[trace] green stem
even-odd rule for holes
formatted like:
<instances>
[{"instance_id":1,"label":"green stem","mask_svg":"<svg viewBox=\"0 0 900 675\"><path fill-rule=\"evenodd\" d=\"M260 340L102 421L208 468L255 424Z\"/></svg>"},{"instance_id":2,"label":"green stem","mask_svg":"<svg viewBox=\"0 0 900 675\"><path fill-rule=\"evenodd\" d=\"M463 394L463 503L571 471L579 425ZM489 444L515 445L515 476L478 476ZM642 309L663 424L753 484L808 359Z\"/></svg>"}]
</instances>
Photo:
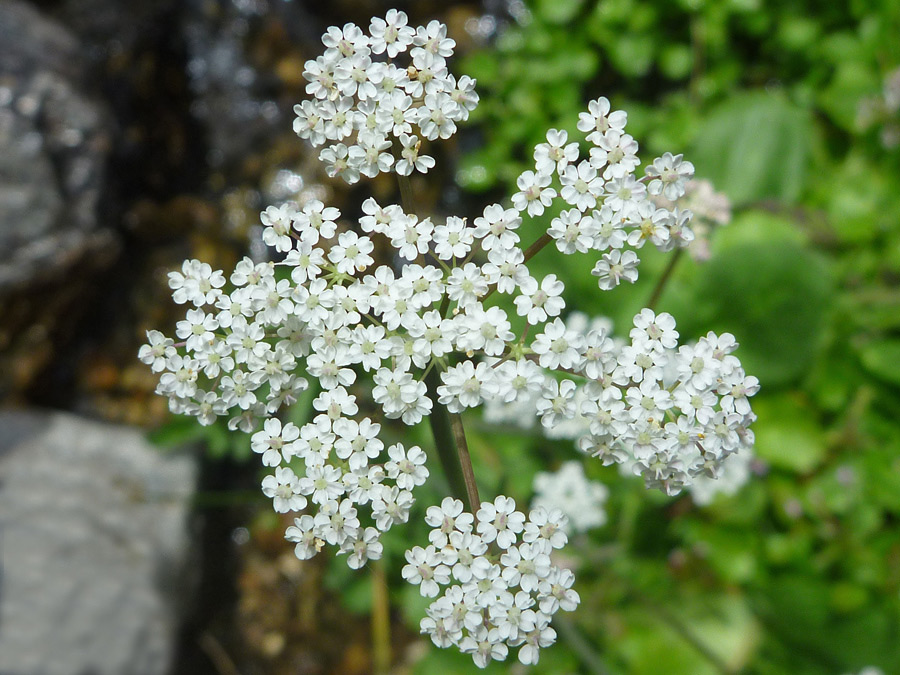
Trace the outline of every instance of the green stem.
<instances>
[{"instance_id":1,"label":"green stem","mask_svg":"<svg viewBox=\"0 0 900 675\"><path fill-rule=\"evenodd\" d=\"M398 181L401 198L401 204L405 213L409 215L413 214L413 195L410 181L408 177L398 175Z\"/></svg>"},{"instance_id":2,"label":"green stem","mask_svg":"<svg viewBox=\"0 0 900 675\"><path fill-rule=\"evenodd\" d=\"M390 672L391 658L390 627L390 615L388 589L384 566L384 559L372 561L371 566L373 572L372 585L372 599L373 603L372 620L372 649L373 671L376 675L386 675Z\"/></svg>"}]
</instances>

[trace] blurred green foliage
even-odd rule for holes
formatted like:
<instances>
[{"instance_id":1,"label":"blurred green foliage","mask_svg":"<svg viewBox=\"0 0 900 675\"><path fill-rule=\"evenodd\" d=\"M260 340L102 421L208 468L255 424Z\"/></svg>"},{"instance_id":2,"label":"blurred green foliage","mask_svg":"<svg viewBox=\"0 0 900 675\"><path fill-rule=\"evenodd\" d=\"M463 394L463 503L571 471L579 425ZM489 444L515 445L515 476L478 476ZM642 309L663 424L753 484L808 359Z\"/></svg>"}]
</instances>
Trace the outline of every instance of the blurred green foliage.
<instances>
[{"instance_id":1,"label":"blurred green foliage","mask_svg":"<svg viewBox=\"0 0 900 675\"><path fill-rule=\"evenodd\" d=\"M763 386L755 400L757 473L739 493L700 509L686 496L669 499L586 459L588 474L610 486L610 524L575 541L573 559L583 603L557 646L543 653L537 673L850 673L872 664L891 674L900 672L900 322L900 151L882 146L877 129L861 124L860 109L881 94L885 76L900 65L900 4L892 0L830 3L768 0L536 0L528 3L530 21L501 28L494 44L469 56L458 69L477 78L482 101L474 114L480 144L460 160L457 180L473 193L502 196L531 164L531 150L551 126L572 132L587 100L603 95L629 114L629 130L641 144L644 161L664 151L681 152L733 202L734 221L713 236L712 257L705 263L681 260L659 306L675 315L684 340L712 330L733 332L741 343L738 355ZM478 428L471 442L485 486L527 501L534 472L578 455L569 444ZM644 248L640 282L612 293L599 292L588 272L594 262L543 251L530 265L535 275L558 274L579 311L610 316L622 331L648 298L668 259ZM457 656L434 650L417 673L463 672ZM525 244L546 228L554 213L523 224Z\"/></svg>"}]
</instances>

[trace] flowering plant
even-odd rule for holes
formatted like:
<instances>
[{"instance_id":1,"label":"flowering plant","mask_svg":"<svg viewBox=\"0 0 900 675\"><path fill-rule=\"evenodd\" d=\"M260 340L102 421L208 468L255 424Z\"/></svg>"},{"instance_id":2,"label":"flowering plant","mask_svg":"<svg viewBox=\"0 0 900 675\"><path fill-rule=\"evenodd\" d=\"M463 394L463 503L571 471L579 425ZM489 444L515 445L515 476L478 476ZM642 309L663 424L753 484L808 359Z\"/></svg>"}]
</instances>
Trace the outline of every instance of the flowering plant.
<instances>
[{"instance_id":1,"label":"flowering plant","mask_svg":"<svg viewBox=\"0 0 900 675\"><path fill-rule=\"evenodd\" d=\"M567 543L567 518L558 506L538 504L526 515L509 496L480 500L459 413L487 402L538 417L547 431L576 424L578 448L605 463L625 463L649 485L674 495L700 475L714 476L725 458L753 444L749 398L759 388L734 355L734 336L709 333L695 344L679 346L674 317L646 308L635 317L628 341L615 340L606 326L565 317L564 283L552 274L538 280L529 273L528 260L552 243L563 255L595 253L593 273L603 291L638 278L639 250L648 243L668 252L693 241L689 210L658 206L654 198L678 202L694 169L681 155L663 154L636 177L638 144L625 130L627 116L603 98L592 101L577 123L590 147L587 157L565 131L552 129L534 152L534 169L523 172L510 205L490 204L472 222L454 215L436 221L413 214L409 174L434 167L424 143L451 136L478 102L472 78L450 75L446 61L456 45L437 20L413 30L403 12L391 10L384 19L373 18L367 34L351 23L323 35L325 53L305 65L310 99L296 106L295 132L318 148L328 173L350 183L385 172L397 173L402 204L384 205L367 198L354 228L319 200L269 207L262 213L263 239L278 255L278 261L241 261L229 276L193 259L168 277L176 302L193 306L175 328L179 342L151 330L139 357L161 375L158 392L168 397L172 411L195 416L205 425L224 415L230 428L252 433L250 446L273 471L261 484L277 511L299 514L286 533L300 559L312 558L328 543L355 569L382 555L381 533L408 519L414 491L430 474L425 451L398 443L386 448L379 435L383 418L414 426L427 417L433 431L438 458L455 494L426 510L430 544L407 551L403 577L433 601L420 627L440 647L455 645L482 667L517 647L522 663L537 663L540 648L554 643L551 615L579 604L573 574L550 557ZM309 387L311 378L322 388L312 405L319 414L302 427L280 421L279 413ZM524 217L535 218L560 199L566 206L537 240L522 248L518 231ZM391 261L375 262L375 240L381 238L394 250ZM517 335L508 309L525 322ZM363 378L373 384L366 397Z\"/></svg>"}]
</instances>

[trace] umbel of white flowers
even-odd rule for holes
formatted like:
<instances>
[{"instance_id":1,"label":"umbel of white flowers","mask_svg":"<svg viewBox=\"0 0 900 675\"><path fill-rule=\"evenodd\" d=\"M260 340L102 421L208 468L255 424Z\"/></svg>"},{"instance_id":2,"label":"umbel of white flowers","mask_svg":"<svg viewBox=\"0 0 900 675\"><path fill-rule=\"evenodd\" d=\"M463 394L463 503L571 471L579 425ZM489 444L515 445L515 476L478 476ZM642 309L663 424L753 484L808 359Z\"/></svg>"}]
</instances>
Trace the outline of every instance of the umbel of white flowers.
<instances>
[{"instance_id":1,"label":"umbel of white flowers","mask_svg":"<svg viewBox=\"0 0 900 675\"><path fill-rule=\"evenodd\" d=\"M636 316L629 343L615 341L604 329L580 330L564 321L564 283L552 274L539 279L531 275L526 259L550 242L563 254L593 254L601 290L638 278L638 250L648 243L666 251L691 242L690 211L655 207L651 196L677 201L694 167L667 152L636 178L638 144L625 131L626 115L601 98L591 102L577 123L591 147L586 158L565 131L551 130L534 152L534 169L523 172L510 204L490 204L472 222L453 216L435 221L368 198L355 227L319 200L268 207L262 214L263 240L279 254L277 262L240 261L230 276L194 259L168 277L175 301L192 306L176 327L177 341L151 330L139 357L161 375L157 393L168 397L172 412L196 416L203 425L227 416L229 428L251 433L251 447L272 470L261 486L278 512L298 514L286 535L302 560L331 544L354 569L382 556L381 533L408 520L414 489L429 477L425 452L396 443L387 448L379 438L381 417L415 426L439 404L454 413L488 402L526 402L549 431L578 417L589 421L577 447L607 463L628 461L647 482L674 494L700 474L714 475L725 457L752 443L750 397L759 385L739 367L733 336L709 334L694 345L679 346L673 317L645 309ZM324 54L305 66L312 98L297 106L296 132L318 147L329 172L350 182L385 171L425 173L435 162L423 152L423 141L449 137L478 101L470 77L453 78L445 64L455 45L438 21L413 30L403 12L391 10L384 19L373 19L367 34L353 24L327 30ZM521 662L536 663L539 648L555 641L549 615L576 605L572 573L552 565L548 554L565 543L565 517L560 510L535 509L526 517L503 495L469 515L453 500L428 510L432 545L408 551L404 576L435 600L421 626L440 647L455 644L482 666L518 645ZM560 198L567 205L539 241L523 252L517 231L524 215L535 217ZM317 415L300 428L277 417L307 386L314 377L322 390L312 403ZM372 255L376 236L390 243L402 265L376 264ZM504 296L527 325L521 336L514 333L506 309L486 302ZM363 379L371 379L369 416L360 415L356 394ZM433 403L423 379L431 368L441 375Z\"/></svg>"}]
</instances>

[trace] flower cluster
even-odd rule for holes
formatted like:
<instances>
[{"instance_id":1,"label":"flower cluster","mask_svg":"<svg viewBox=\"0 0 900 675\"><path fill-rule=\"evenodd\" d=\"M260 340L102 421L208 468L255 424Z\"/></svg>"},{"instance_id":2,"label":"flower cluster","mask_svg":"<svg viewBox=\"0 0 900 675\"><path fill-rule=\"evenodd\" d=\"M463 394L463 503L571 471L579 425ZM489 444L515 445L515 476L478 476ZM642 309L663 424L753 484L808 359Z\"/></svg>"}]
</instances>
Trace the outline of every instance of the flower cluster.
<instances>
[{"instance_id":1,"label":"flower cluster","mask_svg":"<svg viewBox=\"0 0 900 675\"><path fill-rule=\"evenodd\" d=\"M567 461L555 472L537 472L532 483L535 495L532 501L532 508L541 507L549 511L559 509L567 518L566 532L583 532L606 524L607 517L604 507L609 491L603 484L588 479L585 474L583 464L577 461Z\"/></svg>"},{"instance_id":2,"label":"flower cluster","mask_svg":"<svg viewBox=\"0 0 900 675\"><path fill-rule=\"evenodd\" d=\"M750 397L758 388L732 353L737 345L731 336L710 334L696 344L678 347L673 317L645 310L636 316L629 344L614 340L606 326L565 316L564 283L554 275L533 277L527 261L552 242L561 253L597 255L593 271L602 290L638 278L638 251L648 242L664 251L691 243L690 212L677 206L694 168L680 156L664 153L636 179L638 144L625 131L627 116L603 97L591 102L577 124L591 146L586 157L564 131L552 130L534 152L534 169L523 172L510 204L489 204L477 218L416 216L400 206L367 199L352 219L317 200L268 207L261 215L264 242L274 250L272 262L240 261L230 275L193 259L168 276L175 301L189 306L172 339L152 330L138 356L160 375L158 393L168 397L171 411L196 416L204 425L226 416L230 428L252 433L251 446L272 471L261 486L278 512L301 513L286 533L300 558L312 557L326 542L347 555L351 568L381 556L380 533L408 518L413 488L426 480L425 454L418 448L388 447L378 438L383 418L415 426L438 405L453 414L484 404L528 411L552 435L577 437L579 448L607 462L621 462L672 494L701 474L714 475L723 459L752 443ZM350 181L393 168L400 176L429 167L413 129L429 140L448 136L476 102L470 79L453 80L444 67L454 44L437 21L413 31L400 11L372 21L368 37L351 24L325 34L326 54L306 66L313 100L299 105L296 131L316 144L335 141L320 155L332 172ZM506 497L479 509L477 522L452 500L428 516L437 530L428 549L413 548L404 575L431 597L453 577L458 583L433 604L425 626L438 644L457 644L481 665L520 644L523 663L537 660L537 648L554 640L549 618L557 608L573 609L572 574L549 564L549 550L565 544L563 512L536 507L527 520ZM321 390L313 402L316 417L300 428L278 417L306 389L313 378ZM525 217L538 217L560 199L564 204L543 235L526 248L520 245L519 228ZM409 49L412 65L400 70L392 60ZM654 198L676 203L670 208L654 204Z\"/></svg>"},{"instance_id":3,"label":"flower cluster","mask_svg":"<svg viewBox=\"0 0 900 675\"><path fill-rule=\"evenodd\" d=\"M439 647L457 646L462 652L471 654L476 665L483 668L492 660L504 660L510 648L519 647L518 658L525 665L538 663L539 649L555 643L556 633L550 625L551 616L560 609L572 612L580 601L578 593L571 588L575 578L570 570L558 567L551 562L550 553L566 545L565 516L557 509L534 508L528 516L516 509L514 500L500 495L492 502L483 502L475 515L463 511L462 501L446 498L440 506L429 507L425 520L432 527L427 548L415 547L406 553L407 564L402 571L404 579L418 586L422 597L435 597L421 622L421 629Z\"/></svg>"},{"instance_id":4,"label":"flower cluster","mask_svg":"<svg viewBox=\"0 0 900 675\"><path fill-rule=\"evenodd\" d=\"M753 445L754 438L749 426L755 419L748 399L759 390L758 379L746 375L733 353L737 345L732 335L708 333L695 344L678 346L674 318L645 309L635 316L629 343L614 341L604 328L593 328L585 333L560 323L558 330L566 344L580 344L565 368L586 381L579 383L569 379L530 392L523 390L523 398L511 400L506 411L494 404L490 417L493 421L514 420L522 424L539 416L549 435L573 437L581 450L602 460L604 464L621 463L643 477L649 487L659 487L674 495L700 475L716 477L725 458ZM584 322L575 318L574 325L583 329Z\"/></svg>"},{"instance_id":5,"label":"flower cluster","mask_svg":"<svg viewBox=\"0 0 900 675\"><path fill-rule=\"evenodd\" d=\"M688 248L691 255L696 261L704 261L710 258L710 239L714 229L731 223L731 202L724 193L715 191L713 184L707 180L690 179L686 184L684 195L675 202L671 202L661 195L654 197L653 202L659 207L673 210L676 206L692 212L691 228L694 234L694 239Z\"/></svg>"},{"instance_id":6,"label":"flower cluster","mask_svg":"<svg viewBox=\"0 0 900 675\"><path fill-rule=\"evenodd\" d=\"M694 503L700 506L710 505L717 494L734 495L745 485L750 478L754 456L748 448L729 455L721 464L720 470L715 478L700 475L696 478L690 487L691 498Z\"/></svg>"},{"instance_id":7,"label":"flower cluster","mask_svg":"<svg viewBox=\"0 0 900 675\"><path fill-rule=\"evenodd\" d=\"M315 97L295 106L294 132L317 147L326 145L319 156L331 177L339 176L349 183L356 183L361 175L372 177L390 170L407 177L414 170L425 173L434 166L434 158L421 153L422 139L447 139L456 132L456 123L466 120L478 101L473 79L467 76L457 79L448 71L446 61L453 53L455 41L447 37L447 27L436 20L416 29L407 25L407 14L391 9L384 18L372 18L368 36L356 25L347 22L343 28L331 27L323 37L325 53L306 63L304 75L309 82L305 91ZM408 65L397 64L394 60L408 53ZM394 148L399 149L399 157L394 156Z\"/></svg>"}]
</instances>

